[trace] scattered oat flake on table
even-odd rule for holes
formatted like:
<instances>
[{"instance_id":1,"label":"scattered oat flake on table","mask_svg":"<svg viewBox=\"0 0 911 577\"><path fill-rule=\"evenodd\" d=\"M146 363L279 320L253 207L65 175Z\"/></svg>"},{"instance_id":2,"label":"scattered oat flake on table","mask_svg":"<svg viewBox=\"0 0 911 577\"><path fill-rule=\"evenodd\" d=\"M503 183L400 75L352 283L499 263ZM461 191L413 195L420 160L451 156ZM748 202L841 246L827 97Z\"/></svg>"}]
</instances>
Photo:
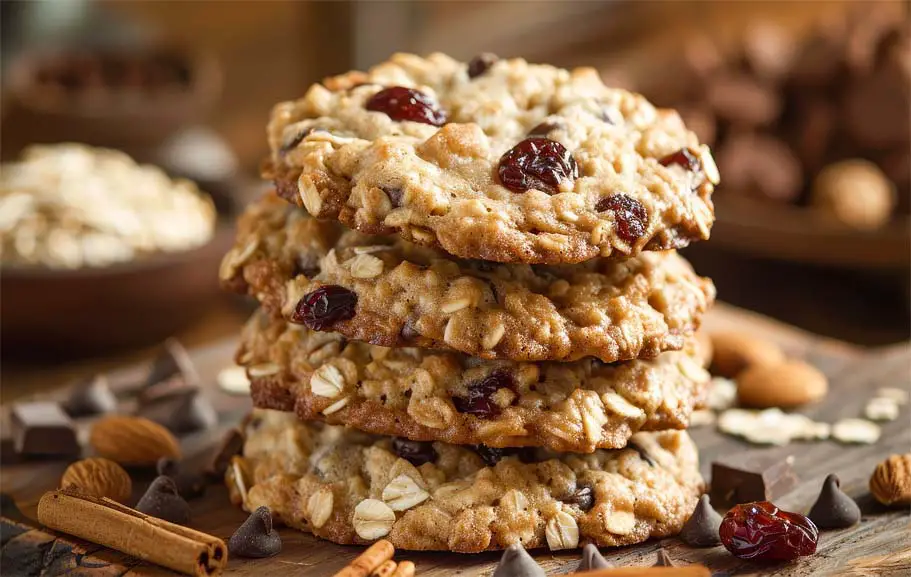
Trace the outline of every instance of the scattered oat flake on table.
<instances>
[{"instance_id":1,"label":"scattered oat flake on table","mask_svg":"<svg viewBox=\"0 0 911 577\"><path fill-rule=\"evenodd\" d=\"M816 440L829 438L830 428L828 424L814 421L805 415L790 413L785 413L775 407L761 411L757 411L742 409L730 409L722 413L718 420L718 429L725 433L741 437L752 443L759 444L786 445L794 440Z\"/></svg>"},{"instance_id":2,"label":"scattered oat flake on table","mask_svg":"<svg viewBox=\"0 0 911 577\"><path fill-rule=\"evenodd\" d=\"M901 405L908 403L911 393L904 389L889 387L877 389L876 397L892 399L896 404Z\"/></svg>"},{"instance_id":3,"label":"scattered oat flake on table","mask_svg":"<svg viewBox=\"0 0 911 577\"><path fill-rule=\"evenodd\" d=\"M707 403L710 408L719 411L728 409L734 405L737 393L737 389L736 384L733 380L721 377L712 377Z\"/></svg>"},{"instance_id":4,"label":"scattered oat flake on table","mask_svg":"<svg viewBox=\"0 0 911 577\"><path fill-rule=\"evenodd\" d=\"M839 420L832 426L832 437L836 440L843 443L874 444L880 437L881 433L881 428L874 423L863 419L851 418Z\"/></svg>"},{"instance_id":5,"label":"scattered oat flake on table","mask_svg":"<svg viewBox=\"0 0 911 577\"><path fill-rule=\"evenodd\" d=\"M716 416L714 412L710 410L695 410L690 417L689 426L694 428L697 427L715 424L716 420Z\"/></svg>"},{"instance_id":6,"label":"scattered oat flake on table","mask_svg":"<svg viewBox=\"0 0 911 577\"><path fill-rule=\"evenodd\" d=\"M250 390L250 382L247 376L245 368L240 366L233 366L222 369L217 376L217 381L220 388L227 393L239 395L249 394Z\"/></svg>"},{"instance_id":7,"label":"scattered oat flake on table","mask_svg":"<svg viewBox=\"0 0 911 577\"><path fill-rule=\"evenodd\" d=\"M897 419L899 412L899 404L893 398L885 397L876 397L867 402L864 412L864 416L868 419L874 421L891 421Z\"/></svg>"}]
</instances>

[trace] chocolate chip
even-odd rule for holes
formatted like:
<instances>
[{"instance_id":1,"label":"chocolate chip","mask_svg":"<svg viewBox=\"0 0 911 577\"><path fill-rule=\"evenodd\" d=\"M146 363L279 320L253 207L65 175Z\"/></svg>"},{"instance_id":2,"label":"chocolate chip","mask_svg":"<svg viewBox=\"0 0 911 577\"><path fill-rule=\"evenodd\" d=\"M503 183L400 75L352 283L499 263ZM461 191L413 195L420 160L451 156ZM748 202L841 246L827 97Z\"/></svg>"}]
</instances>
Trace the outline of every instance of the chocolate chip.
<instances>
[{"instance_id":1,"label":"chocolate chip","mask_svg":"<svg viewBox=\"0 0 911 577\"><path fill-rule=\"evenodd\" d=\"M234 428L227 431L224 435L206 471L207 476L212 480L217 482L223 479L229 465L232 457L241 453L244 441L244 437L242 433L239 429Z\"/></svg>"},{"instance_id":2,"label":"chocolate chip","mask_svg":"<svg viewBox=\"0 0 911 577\"><path fill-rule=\"evenodd\" d=\"M204 475L183 470L182 466L175 460L167 457L162 457L156 464L156 471L158 475L167 477L174 481L179 495L187 501L201 497L205 492L207 479Z\"/></svg>"},{"instance_id":3,"label":"chocolate chip","mask_svg":"<svg viewBox=\"0 0 911 577\"><path fill-rule=\"evenodd\" d=\"M63 408L69 415L74 417L101 414L115 411L117 407L117 401L108 384L107 378L103 375L95 375L95 376L75 386L68 400L63 404Z\"/></svg>"},{"instance_id":4,"label":"chocolate chip","mask_svg":"<svg viewBox=\"0 0 911 577\"><path fill-rule=\"evenodd\" d=\"M16 453L26 456L52 456L56 457L75 456L81 454L81 448L77 440L75 425L57 402L31 402L13 405L11 417L13 446Z\"/></svg>"},{"instance_id":5,"label":"chocolate chip","mask_svg":"<svg viewBox=\"0 0 911 577\"><path fill-rule=\"evenodd\" d=\"M150 485L135 507L137 511L180 525L185 525L189 522L190 516L189 505L179 494L176 484L169 476L158 476Z\"/></svg>"},{"instance_id":6,"label":"chocolate chip","mask_svg":"<svg viewBox=\"0 0 911 577\"><path fill-rule=\"evenodd\" d=\"M644 460L650 467L655 467L657 464L653 457L646 451L646 449L631 439L627 444L627 448L634 450L639 454L640 458Z\"/></svg>"},{"instance_id":7,"label":"chocolate chip","mask_svg":"<svg viewBox=\"0 0 911 577\"><path fill-rule=\"evenodd\" d=\"M657 558L655 563L652 567L674 567L675 565L672 561L667 552L663 549L659 549L657 553Z\"/></svg>"},{"instance_id":8,"label":"chocolate chip","mask_svg":"<svg viewBox=\"0 0 911 577\"><path fill-rule=\"evenodd\" d=\"M757 455L752 452L747 452L740 455L711 463L711 496L714 503L720 506L727 506L757 501L774 501L795 487L799 482L792 468L793 457L780 458L773 456Z\"/></svg>"},{"instance_id":9,"label":"chocolate chip","mask_svg":"<svg viewBox=\"0 0 911 577\"><path fill-rule=\"evenodd\" d=\"M491 447L481 444L471 446L474 450L488 466L495 466L501 459L514 453L516 449Z\"/></svg>"},{"instance_id":10,"label":"chocolate chip","mask_svg":"<svg viewBox=\"0 0 911 577\"><path fill-rule=\"evenodd\" d=\"M840 481L836 475L831 474L826 477L819 496L807 515L820 529L838 529L850 527L858 523L861 517L861 510L855 501L840 489Z\"/></svg>"},{"instance_id":11,"label":"chocolate chip","mask_svg":"<svg viewBox=\"0 0 911 577\"><path fill-rule=\"evenodd\" d=\"M231 555L249 558L264 558L274 556L282 550L282 541L278 532L274 530L272 516L269 508L264 505L255 510L241 526L231 536L228 543L228 550Z\"/></svg>"},{"instance_id":12,"label":"chocolate chip","mask_svg":"<svg viewBox=\"0 0 911 577\"><path fill-rule=\"evenodd\" d=\"M520 543L515 543L506 548L500 560L491 577L545 577L546 575L544 571L527 552Z\"/></svg>"},{"instance_id":13,"label":"chocolate chip","mask_svg":"<svg viewBox=\"0 0 911 577\"><path fill-rule=\"evenodd\" d=\"M581 510L587 512L594 506L594 494L592 488L588 486L579 486L571 496L564 500L565 503L577 505Z\"/></svg>"},{"instance_id":14,"label":"chocolate chip","mask_svg":"<svg viewBox=\"0 0 911 577\"><path fill-rule=\"evenodd\" d=\"M907 90L909 79L898 64L880 68L874 73L852 83L845 96L844 106L846 127L857 145L877 150L886 150L894 147L907 146L909 138L908 126L911 122L911 114Z\"/></svg>"},{"instance_id":15,"label":"chocolate chip","mask_svg":"<svg viewBox=\"0 0 911 577\"><path fill-rule=\"evenodd\" d=\"M150 402L164 397L182 393L186 388L198 388L201 382L189 354L184 346L177 339L171 338L164 342L163 348L152 364L140 390L139 397L140 403Z\"/></svg>"},{"instance_id":16,"label":"chocolate chip","mask_svg":"<svg viewBox=\"0 0 911 577\"><path fill-rule=\"evenodd\" d=\"M772 89L761 84L749 76L732 74L720 76L713 80L708 87L706 98L709 105L718 117L742 127L756 127L769 125L779 117L782 109L782 103L778 94Z\"/></svg>"},{"instance_id":17,"label":"chocolate chip","mask_svg":"<svg viewBox=\"0 0 911 577\"><path fill-rule=\"evenodd\" d=\"M467 70L469 78L473 79L483 74L494 64L500 59L496 54L485 52L474 57L468 64Z\"/></svg>"},{"instance_id":18,"label":"chocolate chip","mask_svg":"<svg viewBox=\"0 0 911 577\"><path fill-rule=\"evenodd\" d=\"M747 194L781 202L792 202L797 198L803 186L803 173L800 163L791 149L777 138L758 134L740 134L729 137L720 148L716 157L719 172L725 175L725 189L734 193Z\"/></svg>"},{"instance_id":19,"label":"chocolate chip","mask_svg":"<svg viewBox=\"0 0 911 577\"><path fill-rule=\"evenodd\" d=\"M182 395L168 424L168 428L176 433L187 433L214 428L218 421L218 415L210 400L197 389Z\"/></svg>"},{"instance_id":20,"label":"chocolate chip","mask_svg":"<svg viewBox=\"0 0 911 577\"><path fill-rule=\"evenodd\" d=\"M419 466L429 462L435 462L438 456L431 442L410 441L412 440L397 437L392 440L392 447L395 454L411 463L412 465Z\"/></svg>"},{"instance_id":21,"label":"chocolate chip","mask_svg":"<svg viewBox=\"0 0 911 577\"><path fill-rule=\"evenodd\" d=\"M719 530L722 518L711 506L708 495L702 495L690 517L682 528L680 535L682 541L688 545L695 547L711 547L720 544Z\"/></svg>"},{"instance_id":22,"label":"chocolate chip","mask_svg":"<svg viewBox=\"0 0 911 577\"><path fill-rule=\"evenodd\" d=\"M597 547L593 544L589 543L584 546L582 553L582 558L579 566L576 572L590 571L600 569L605 569L614 567L614 565L607 561L599 551Z\"/></svg>"},{"instance_id":23,"label":"chocolate chip","mask_svg":"<svg viewBox=\"0 0 911 577\"><path fill-rule=\"evenodd\" d=\"M403 196L403 190L399 187L380 187L390 200L391 205L395 208L402 206Z\"/></svg>"}]
</instances>

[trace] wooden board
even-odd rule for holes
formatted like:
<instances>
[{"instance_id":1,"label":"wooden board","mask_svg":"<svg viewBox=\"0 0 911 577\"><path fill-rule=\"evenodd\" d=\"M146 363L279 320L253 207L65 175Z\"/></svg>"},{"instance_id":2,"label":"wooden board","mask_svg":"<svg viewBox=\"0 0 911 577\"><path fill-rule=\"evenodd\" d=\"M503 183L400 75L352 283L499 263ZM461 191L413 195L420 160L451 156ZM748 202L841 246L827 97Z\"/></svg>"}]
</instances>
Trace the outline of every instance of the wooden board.
<instances>
[{"instance_id":1,"label":"wooden board","mask_svg":"<svg viewBox=\"0 0 911 577\"><path fill-rule=\"evenodd\" d=\"M826 474L838 473L844 489L858 500L865 515L861 524L848 530L822 532L817 555L786 566L765 567L741 563L722 548L691 549L674 537L630 547L604 550L607 557L618 565L653 565L657 549L663 547L677 564L706 563L716 574L821 575L911 575L908 510L885 510L870 498L866 484L875 465L891 453L907 452L911 446L911 419L905 406L898 420L885 424L881 440L873 446L845 446L832 441L794 444L786 447L768 449L749 445L705 427L691 431L701 451L703 475L708 475L710 463L715 457L744 451L793 455L801 485L777 501L784 509L806 512L812 503ZM904 344L878 350L865 350L814 336L732 307L718 306L708 319L709 329L737 328L778 341L791 355L806 358L830 375L832 391L822 403L803 411L819 420L832 422L840 418L860 416L865 404L877 387L890 386L911 389L911 345ZM294 576L311 577L330 575L357 555L361 548L335 545L292 530L283 529L284 551L273 559L251 561L232 559L227 574L239 576ZM2 491L14 496L24 514L34 517L36 504L43 491L54 488L66 464L59 462L36 462L2 467ZM221 414L220 430L235 424L249 408L249 399L224 395L215 384L215 374L231 362L234 342L225 342L193 352L197 366ZM462 575L489 575L499 557L498 553L467 555L444 553L412 553L401 551L396 558L414 560L421 576ZM213 486L202 499L193 501L194 527L226 539L246 516L228 503L224 487ZM190 460L202 464L221 435L219 430L184 437L183 447ZM553 553L541 550L534 555L550 575L572 573L577 565L578 552ZM125 394L142 377L145 367L135 367L111 374L112 386ZM129 575L168 574L157 568L139 565ZM137 498L150 477L147 473L135 488ZM124 400L124 410L130 410L130 400Z\"/></svg>"}]
</instances>

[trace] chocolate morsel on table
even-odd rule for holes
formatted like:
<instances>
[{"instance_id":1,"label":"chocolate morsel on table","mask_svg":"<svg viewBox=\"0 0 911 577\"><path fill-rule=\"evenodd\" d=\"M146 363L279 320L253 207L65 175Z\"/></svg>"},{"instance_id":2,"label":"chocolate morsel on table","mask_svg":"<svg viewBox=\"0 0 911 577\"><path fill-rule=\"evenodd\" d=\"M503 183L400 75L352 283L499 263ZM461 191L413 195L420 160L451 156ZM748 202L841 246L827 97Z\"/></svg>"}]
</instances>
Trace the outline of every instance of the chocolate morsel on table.
<instances>
[{"instance_id":1,"label":"chocolate morsel on table","mask_svg":"<svg viewBox=\"0 0 911 577\"><path fill-rule=\"evenodd\" d=\"M13 446L15 451L21 455L30 456L60 457L77 456L82 452L78 442L74 423L57 402L29 402L14 405L11 413Z\"/></svg>"},{"instance_id":2,"label":"chocolate morsel on table","mask_svg":"<svg viewBox=\"0 0 911 577\"><path fill-rule=\"evenodd\" d=\"M163 425L175 434L185 434L213 428L217 424L218 418L217 413L209 398L198 388L187 388L147 402L138 407L137 414Z\"/></svg>"},{"instance_id":3,"label":"chocolate morsel on table","mask_svg":"<svg viewBox=\"0 0 911 577\"><path fill-rule=\"evenodd\" d=\"M737 504L758 501L773 501L793 489L799 482L792 467L793 456L779 457L747 453L713 462L711 468L711 499L718 506L732 506Z\"/></svg>"},{"instance_id":4,"label":"chocolate morsel on table","mask_svg":"<svg viewBox=\"0 0 911 577\"><path fill-rule=\"evenodd\" d=\"M236 428L232 428L225 433L220 444L215 452L209 465L206 470L206 473L213 482L219 482L223 481L225 473L230 463L232 457L241 453L244 442L244 437L240 430Z\"/></svg>"},{"instance_id":5,"label":"chocolate morsel on table","mask_svg":"<svg viewBox=\"0 0 911 577\"><path fill-rule=\"evenodd\" d=\"M106 376L98 374L78 384L77 384L67 400L63 405L63 409L72 417L78 417L102 414L115 411L117 407L117 400L110 388Z\"/></svg>"},{"instance_id":6,"label":"chocolate morsel on table","mask_svg":"<svg viewBox=\"0 0 911 577\"><path fill-rule=\"evenodd\" d=\"M141 405L161 398L179 394L188 389L198 388L201 382L195 367L186 348L176 339L171 338L164 342L163 348L152 364L150 369L139 391L139 401Z\"/></svg>"},{"instance_id":7,"label":"chocolate morsel on table","mask_svg":"<svg viewBox=\"0 0 911 577\"><path fill-rule=\"evenodd\" d=\"M499 562L491 577L547 577L544 571L518 542L507 547Z\"/></svg>"},{"instance_id":8,"label":"chocolate morsel on table","mask_svg":"<svg viewBox=\"0 0 911 577\"><path fill-rule=\"evenodd\" d=\"M196 473L189 471L184 471L182 465L177 461L168 457L161 457L156 464L156 471L159 476L165 476L170 478L175 483L179 495L187 501L201 497L205 492L208 482L207 476L201 473Z\"/></svg>"},{"instance_id":9,"label":"chocolate morsel on table","mask_svg":"<svg viewBox=\"0 0 911 577\"><path fill-rule=\"evenodd\" d=\"M854 500L840 489L840 481L836 475L831 474L826 477L819 496L807 515L820 529L838 529L850 527L858 523L861 518L860 508Z\"/></svg>"},{"instance_id":10,"label":"chocolate morsel on table","mask_svg":"<svg viewBox=\"0 0 911 577\"><path fill-rule=\"evenodd\" d=\"M159 518L180 525L186 525L190 518L190 510L186 501L179 495L176 484L171 478L164 476L158 476L150 485L146 492L140 499L136 506L136 510L151 516Z\"/></svg>"},{"instance_id":11,"label":"chocolate morsel on table","mask_svg":"<svg viewBox=\"0 0 911 577\"><path fill-rule=\"evenodd\" d=\"M273 522L271 512L268 507L262 506L255 510L239 528L233 533L228 543L228 550L231 555L250 558L262 558L274 556L282 550L282 541L278 532L273 529Z\"/></svg>"},{"instance_id":12,"label":"chocolate morsel on table","mask_svg":"<svg viewBox=\"0 0 911 577\"><path fill-rule=\"evenodd\" d=\"M703 495L699 500L692 514L681 530L680 537L683 542L693 547L711 547L721 544L719 530L723 518L711 506L708 495Z\"/></svg>"},{"instance_id":13,"label":"chocolate morsel on table","mask_svg":"<svg viewBox=\"0 0 911 577\"><path fill-rule=\"evenodd\" d=\"M614 566L605 559L598 549L594 544L589 543L585 545L582 551L582 558L579 566L577 572L589 571L593 570L611 568Z\"/></svg>"}]
</instances>

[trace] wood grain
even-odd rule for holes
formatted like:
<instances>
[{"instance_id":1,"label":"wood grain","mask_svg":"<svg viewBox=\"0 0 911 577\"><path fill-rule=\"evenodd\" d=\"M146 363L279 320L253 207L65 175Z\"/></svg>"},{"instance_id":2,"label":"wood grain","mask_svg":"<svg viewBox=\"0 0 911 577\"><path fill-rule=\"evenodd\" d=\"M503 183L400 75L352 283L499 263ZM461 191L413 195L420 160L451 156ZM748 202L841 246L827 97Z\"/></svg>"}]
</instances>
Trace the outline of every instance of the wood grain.
<instances>
[{"instance_id":1,"label":"wood grain","mask_svg":"<svg viewBox=\"0 0 911 577\"><path fill-rule=\"evenodd\" d=\"M732 453L795 455L799 486L776 503L788 510L806 512L813 502L826 475L834 472L840 476L843 489L860 503L864 520L852 529L822 532L817 554L789 565L765 567L739 562L722 548L690 549L674 537L630 547L603 550L607 559L619 566L648 566L654 564L658 548L664 548L677 566L701 562L716 574L809 575L911 575L911 555L908 551L909 510L886 510L871 499L866 484L875 465L892 453L907 452L911 446L911 419L905 406L898 420L883 425L883 437L872 446L847 446L830 441L764 449L724 436L708 426L691 431L700 448L702 473L708 475L712 459ZM815 336L732 307L720 306L708 316L709 330L738 329L775 340L792 356L804 358L824 371L831 380L831 392L821 403L801 411L819 420L833 422L841 418L861 416L865 404L877 388L887 386L911 389L911 345L903 344L881 349L866 350ZM225 574L240 576L294 576L313 577L333 574L362 552L363 548L338 546L292 530L282 529L284 543L281 555L268 560L231 560ZM249 399L222 394L215 385L215 374L231 362L234 345L230 340L192 353L200 374L221 414L219 430L184 437L181 442L188 460L203 467L221 436L221 431L237 422L249 409ZM24 513L34 518L36 502L44 491L54 488L67 464L62 462L38 462L4 467L0 473L3 491L13 495ZM499 552L470 555L400 552L395 553L397 562L406 558L416 563L418 576L467 575L489 575L499 558ZM202 500L193 501L193 527L226 540L247 515L229 505L224 487L212 486ZM534 556L550 575L570 574L578 564L579 552L535 551ZM123 410L130 410L132 402L125 393L141 379L145 367L137 366L110 375L113 387L124 394ZM131 577L169 574L164 569L141 564L128 569ZM152 475L134 472L134 500L144 489Z\"/></svg>"}]
</instances>

